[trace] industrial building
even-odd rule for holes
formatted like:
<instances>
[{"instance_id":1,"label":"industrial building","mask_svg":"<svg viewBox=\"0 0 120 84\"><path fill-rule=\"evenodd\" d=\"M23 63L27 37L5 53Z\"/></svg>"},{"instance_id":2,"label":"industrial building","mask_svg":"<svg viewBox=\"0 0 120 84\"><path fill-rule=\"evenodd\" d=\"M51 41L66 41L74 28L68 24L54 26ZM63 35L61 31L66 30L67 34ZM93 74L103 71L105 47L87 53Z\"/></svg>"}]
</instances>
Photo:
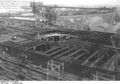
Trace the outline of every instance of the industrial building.
<instances>
[{"instance_id":1,"label":"industrial building","mask_svg":"<svg viewBox=\"0 0 120 84\"><path fill-rule=\"evenodd\" d=\"M113 49L115 49L119 50L120 49L114 46L113 47L112 41L116 43L118 43L119 38L116 38L115 34L107 33L96 32L78 31L72 31L72 32L69 30L65 31L61 30L50 30L52 31L48 31L40 33L36 33L32 39L31 40L23 39L22 39L18 37L15 39L10 40L6 41L0 43L1 49L1 59L6 63L10 62L12 64L10 65L15 65L14 67L19 65L19 67L22 70L18 73L26 73L21 76L27 77L24 75L28 73L32 75L32 72L36 73L35 76L38 73L42 73L42 74L46 79L49 78L53 80L59 79L60 80L83 80L85 79L90 80L94 80L97 73L110 74L110 79L108 76L108 80L119 80L119 75L118 77L119 71L119 59L117 59L117 66L115 60L116 62L117 55L120 53ZM13 67L8 65L10 67L5 67L13 71ZM36 77L37 80L39 80L39 77ZM7 55L10 59L6 58ZM18 58L18 61L14 60ZM16 74L17 72L16 68L15 68ZM41 69L45 69L42 72ZM69 77L67 78L63 78L67 76ZM119 47L119 44L115 44L118 45ZM110 38L113 37L113 39ZM23 70L26 69L26 71ZM102 36L102 41L101 39ZM46 76L51 76L49 77Z\"/></svg>"},{"instance_id":2,"label":"industrial building","mask_svg":"<svg viewBox=\"0 0 120 84\"><path fill-rule=\"evenodd\" d=\"M44 20L47 22L43 22L44 26L39 26L35 24L35 19L29 19L29 20L24 17L23 19L13 18L5 19L4 22L15 23L13 24L6 25L2 23L3 19L1 19L1 31L3 28L5 33L0 33L0 79L9 80L65 80L63 81L69 80L120 80L120 75L119 77L120 71L120 57L119 59L120 51L120 37L119 33L117 33L119 29L117 28L119 27L116 21L115 22L116 13L113 9L105 8L96 8L88 9L90 8L66 7L54 7L50 6L51 8L56 9L58 10L58 14L59 16L56 20L56 22L46 18ZM38 27L33 28L29 27L31 25L36 26ZM46 6L42 6L40 7L46 8ZM62 8L66 9L64 12ZM41 23L41 21L39 25L43 25ZM50 25L49 22L46 21L50 21ZM25 25L27 24L28 26Z\"/></svg>"}]
</instances>

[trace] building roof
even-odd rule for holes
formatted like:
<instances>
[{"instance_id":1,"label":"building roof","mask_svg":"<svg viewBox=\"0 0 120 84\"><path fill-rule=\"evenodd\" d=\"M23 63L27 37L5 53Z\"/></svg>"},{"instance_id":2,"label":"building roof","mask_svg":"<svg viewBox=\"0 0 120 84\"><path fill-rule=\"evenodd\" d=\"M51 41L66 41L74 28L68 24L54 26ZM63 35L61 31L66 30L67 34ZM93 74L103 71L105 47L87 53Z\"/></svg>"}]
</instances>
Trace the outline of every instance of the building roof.
<instances>
[{"instance_id":1,"label":"building roof","mask_svg":"<svg viewBox=\"0 0 120 84\"><path fill-rule=\"evenodd\" d=\"M36 21L36 19L31 17L10 17L10 19L23 20L32 21Z\"/></svg>"},{"instance_id":2,"label":"building roof","mask_svg":"<svg viewBox=\"0 0 120 84\"><path fill-rule=\"evenodd\" d=\"M4 34L0 36L0 43L8 41L15 42L16 43L21 42L26 40L26 39L18 37L17 38L16 40L12 40L12 36L15 34Z\"/></svg>"},{"instance_id":3,"label":"building roof","mask_svg":"<svg viewBox=\"0 0 120 84\"><path fill-rule=\"evenodd\" d=\"M10 41L5 41L7 42L0 43L2 45L15 48L21 45L18 45L20 44Z\"/></svg>"}]
</instances>

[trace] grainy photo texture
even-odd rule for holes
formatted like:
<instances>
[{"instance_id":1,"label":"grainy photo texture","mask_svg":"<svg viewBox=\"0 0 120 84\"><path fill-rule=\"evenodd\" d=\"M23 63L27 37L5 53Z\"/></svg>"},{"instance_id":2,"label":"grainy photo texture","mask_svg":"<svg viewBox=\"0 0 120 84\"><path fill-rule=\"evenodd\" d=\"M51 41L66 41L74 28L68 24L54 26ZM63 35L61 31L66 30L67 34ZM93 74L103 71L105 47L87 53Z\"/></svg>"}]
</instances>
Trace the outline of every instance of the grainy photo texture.
<instances>
[{"instance_id":1,"label":"grainy photo texture","mask_svg":"<svg viewBox=\"0 0 120 84\"><path fill-rule=\"evenodd\" d=\"M113 81L120 80L120 0L0 0L0 79L2 84L4 84L8 81L15 84L20 84L16 81L86 81L91 80L96 81Z\"/></svg>"}]
</instances>

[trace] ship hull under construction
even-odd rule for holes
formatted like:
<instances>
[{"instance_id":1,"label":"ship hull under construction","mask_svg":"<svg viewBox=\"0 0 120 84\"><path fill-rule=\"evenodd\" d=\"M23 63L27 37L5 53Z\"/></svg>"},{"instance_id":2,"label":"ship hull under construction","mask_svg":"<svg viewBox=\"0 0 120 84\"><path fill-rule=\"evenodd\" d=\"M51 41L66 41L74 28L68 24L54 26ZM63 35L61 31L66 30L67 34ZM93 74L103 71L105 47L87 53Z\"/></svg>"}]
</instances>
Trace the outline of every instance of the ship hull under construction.
<instances>
[{"instance_id":1,"label":"ship hull under construction","mask_svg":"<svg viewBox=\"0 0 120 84\"><path fill-rule=\"evenodd\" d=\"M118 80L120 79L119 74L119 69L114 66L116 66L114 60L117 56L116 51L120 52L119 51L119 48L118 48L112 44L112 40L113 41L116 43L119 43L117 42L119 38L116 38L116 34L109 33L95 32L84 31L64 30L50 30L52 31L43 32L36 35L28 42L14 43L16 42L9 41L1 43L0 44L1 58L2 60L2 55L5 55L6 54L12 58L18 59L22 62L24 66L27 65L32 64L38 67L40 67L46 70L46 74L42 71L40 72L46 76L47 79L43 79L46 80L51 77L48 77L49 74L48 70L58 72L60 73L56 73L61 75L59 76L61 76L66 74L72 74L68 77L70 78L71 76L71 80L94 80L96 76L96 72L97 73L109 74L111 77L115 77L113 78L109 78L108 76L108 79L113 80ZM59 75L55 76L49 75L52 76L54 80L57 79L58 79L62 80L62 77L60 78L57 78L58 76ZM50 63L51 63L56 66L52 68L56 68L55 67L57 68L53 70L51 67ZM112 36L114 39L111 40ZM62 67L62 69L57 67ZM72 77L76 76L75 77L75 78ZM49 37L48 35L49 33Z\"/></svg>"}]
</instances>

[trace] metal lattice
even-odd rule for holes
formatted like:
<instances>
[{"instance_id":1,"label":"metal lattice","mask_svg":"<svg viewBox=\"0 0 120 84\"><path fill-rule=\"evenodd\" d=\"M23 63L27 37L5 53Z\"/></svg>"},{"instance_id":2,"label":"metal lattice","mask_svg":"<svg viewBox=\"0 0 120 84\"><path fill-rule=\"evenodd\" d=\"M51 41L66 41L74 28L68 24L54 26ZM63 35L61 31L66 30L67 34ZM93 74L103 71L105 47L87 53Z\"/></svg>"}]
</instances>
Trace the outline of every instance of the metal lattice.
<instances>
[{"instance_id":1,"label":"metal lattice","mask_svg":"<svg viewBox=\"0 0 120 84\"><path fill-rule=\"evenodd\" d=\"M64 63L59 62L52 60L51 60L47 62L47 80L51 80L52 77L54 77L58 79L59 81L60 79L60 75L64 73Z\"/></svg>"},{"instance_id":2,"label":"metal lattice","mask_svg":"<svg viewBox=\"0 0 120 84\"><path fill-rule=\"evenodd\" d=\"M115 80L115 76L114 75L106 74L100 72L96 72L96 74L94 76L94 80Z\"/></svg>"}]
</instances>

